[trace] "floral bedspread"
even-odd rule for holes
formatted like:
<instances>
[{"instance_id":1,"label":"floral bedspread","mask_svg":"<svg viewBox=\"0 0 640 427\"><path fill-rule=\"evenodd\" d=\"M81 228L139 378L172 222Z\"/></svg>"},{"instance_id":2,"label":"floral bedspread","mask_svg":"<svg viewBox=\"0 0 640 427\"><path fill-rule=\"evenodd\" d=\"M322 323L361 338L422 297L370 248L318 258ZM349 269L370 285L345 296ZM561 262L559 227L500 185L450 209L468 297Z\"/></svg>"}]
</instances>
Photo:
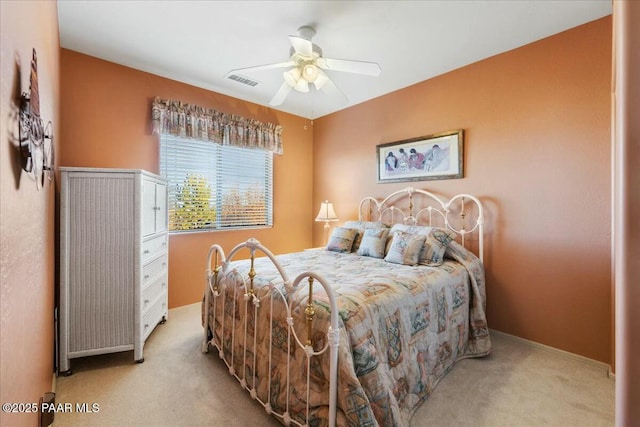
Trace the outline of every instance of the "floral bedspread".
<instances>
[{"instance_id":1,"label":"floral bedspread","mask_svg":"<svg viewBox=\"0 0 640 427\"><path fill-rule=\"evenodd\" d=\"M429 396L440 379L462 358L484 356L490 352L491 345L485 314L485 287L483 266L477 258L453 241L447 251L445 262L441 267L407 266L388 263L381 259L317 250L277 256L292 281L301 272L312 271L324 277L332 286L337 297L341 325L338 361L338 408L337 425L360 426L407 426L414 411ZM247 312L242 298L235 304L218 300L214 314L210 304L209 325L215 324L215 341L222 340L225 353L231 355L232 348L229 331L232 327L240 334L245 328L239 320L245 313L250 320L247 340L236 338L234 345L234 365L250 388L255 385L258 397L264 402L270 393L270 403L274 410L283 411L287 392L291 400L289 413L303 424L307 400L306 389L307 369L305 352L299 348L287 350L286 315L278 307L283 299L275 291L270 293L264 283L282 283L279 274L268 258L257 258L255 262L256 278L256 294L264 301L267 294L274 294L274 325L269 332L270 303L262 302L256 312L252 307ZM319 358L313 358L309 371L312 386L309 399L312 407L309 425L326 425L328 416L328 391L329 361L327 352ZM322 286L315 284L313 298L316 311L313 337L315 350L321 349L326 343L326 331L329 324L328 301ZM308 299L308 286L301 286L293 295L285 297L293 309L294 327L301 337L306 337L303 311ZM237 261L229 265L246 276L249 261ZM286 373L288 351L293 362L288 387ZM269 339L273 342L272 361L269 365ZM252 323L255 316L265 321L254 328ZM269 370L273 374L270 385L265 374ZM230 322L233 313L236 319L235 323ZM223 325L222 312L227 315Z\"/></svg>"}]
</instances>

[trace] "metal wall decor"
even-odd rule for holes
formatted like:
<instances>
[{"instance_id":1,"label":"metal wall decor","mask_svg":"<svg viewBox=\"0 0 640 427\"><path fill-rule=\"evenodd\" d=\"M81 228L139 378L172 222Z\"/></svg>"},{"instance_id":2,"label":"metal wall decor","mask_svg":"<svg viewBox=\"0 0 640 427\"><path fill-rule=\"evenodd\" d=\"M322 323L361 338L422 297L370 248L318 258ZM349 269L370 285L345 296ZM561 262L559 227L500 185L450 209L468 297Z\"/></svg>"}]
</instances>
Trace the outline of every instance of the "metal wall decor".
<instances>
[{"instance_id":1,"label":"metal wall decor","mask_svg":"<svg viewBox=\"0 0 640 427\"><path fill-rule=\"evenodd\" d=\"M45 125L40 115L39 94L37 72L37 57L35 47L32 54L30 77L30 93L23 92L20 98L20 110L19 139L22 164L22 169L29 173L33 172L37 189L41 188L47 180L51 181L53 177L54 161L54 145L53 126L51 120Z\"/></svg>"}]
</instances>

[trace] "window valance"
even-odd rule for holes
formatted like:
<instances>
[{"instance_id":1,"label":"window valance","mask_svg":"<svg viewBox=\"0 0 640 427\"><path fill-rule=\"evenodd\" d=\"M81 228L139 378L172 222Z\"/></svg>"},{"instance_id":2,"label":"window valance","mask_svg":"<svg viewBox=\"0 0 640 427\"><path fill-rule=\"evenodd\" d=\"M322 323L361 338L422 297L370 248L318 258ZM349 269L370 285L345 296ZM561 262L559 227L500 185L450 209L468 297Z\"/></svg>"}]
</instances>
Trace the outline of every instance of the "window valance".
<instances>
[{"instance_id":1,"label":"window valance","mask_svg":"<svg viewBox=\"0 0 640 427\"><path fill-rule=\"evenodd\" d=\"M270 123L265 123L257 120L220 112L216 110L172 100L165 100L155 97L152 106L152 118L153 132L157 133L196 139L225 145L266 150L278 154L283 154L282 137L283 126Z\"/></svg>"}]
</instances>

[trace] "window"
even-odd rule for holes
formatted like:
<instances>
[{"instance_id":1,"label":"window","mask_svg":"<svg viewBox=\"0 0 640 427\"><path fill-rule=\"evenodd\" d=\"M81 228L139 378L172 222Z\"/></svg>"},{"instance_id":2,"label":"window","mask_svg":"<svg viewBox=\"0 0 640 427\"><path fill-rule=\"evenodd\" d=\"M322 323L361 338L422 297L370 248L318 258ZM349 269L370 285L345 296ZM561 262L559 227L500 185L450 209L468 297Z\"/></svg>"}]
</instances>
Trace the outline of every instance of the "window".
<instances>
[{"instance_id":1,"label":"window","mask_svg":"<svg viewBox=\"0 0 640 427\"><path fill-rule=\"evenodd\" d=\"M272 188L273 155L270 151L237 147L171 136L162 134L160 138L160 174L169 181L169 231L194 231L228 229L248 227L267 227L273 225Z\"/></svg>"}]
</instances>

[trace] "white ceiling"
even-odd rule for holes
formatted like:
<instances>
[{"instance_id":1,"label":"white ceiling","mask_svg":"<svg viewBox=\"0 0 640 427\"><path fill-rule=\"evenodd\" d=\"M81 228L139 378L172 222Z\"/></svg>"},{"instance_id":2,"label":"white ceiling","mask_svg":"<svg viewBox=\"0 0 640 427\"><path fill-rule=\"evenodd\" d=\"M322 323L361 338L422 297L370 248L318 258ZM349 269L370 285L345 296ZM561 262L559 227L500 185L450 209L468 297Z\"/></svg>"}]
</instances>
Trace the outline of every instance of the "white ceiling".
<instances>
[{"instance_id":1,"label":"white ceiling","mask_svg":"<svg viewBox=\"0 0 640 427\"><path fill-rule=\"evenodd\" d=\"M612 10L611 0L550 0L388 1L132 1L58 0L58 9L61 47L265 106L283 82L282 69L255 71L244 75L261 83L253 88L224 77L232 69L289 60L289 35L296 35L299 26L312 25L317 32L312 41L322 48L325 57L377 62L383 70L379 77L362 76L343 72L326 71L332 80L348 98L348 102L313 89L308 93L292 92L278 110L313 119L365 101L610 14Z\"/></svg>"}]
</instances>

